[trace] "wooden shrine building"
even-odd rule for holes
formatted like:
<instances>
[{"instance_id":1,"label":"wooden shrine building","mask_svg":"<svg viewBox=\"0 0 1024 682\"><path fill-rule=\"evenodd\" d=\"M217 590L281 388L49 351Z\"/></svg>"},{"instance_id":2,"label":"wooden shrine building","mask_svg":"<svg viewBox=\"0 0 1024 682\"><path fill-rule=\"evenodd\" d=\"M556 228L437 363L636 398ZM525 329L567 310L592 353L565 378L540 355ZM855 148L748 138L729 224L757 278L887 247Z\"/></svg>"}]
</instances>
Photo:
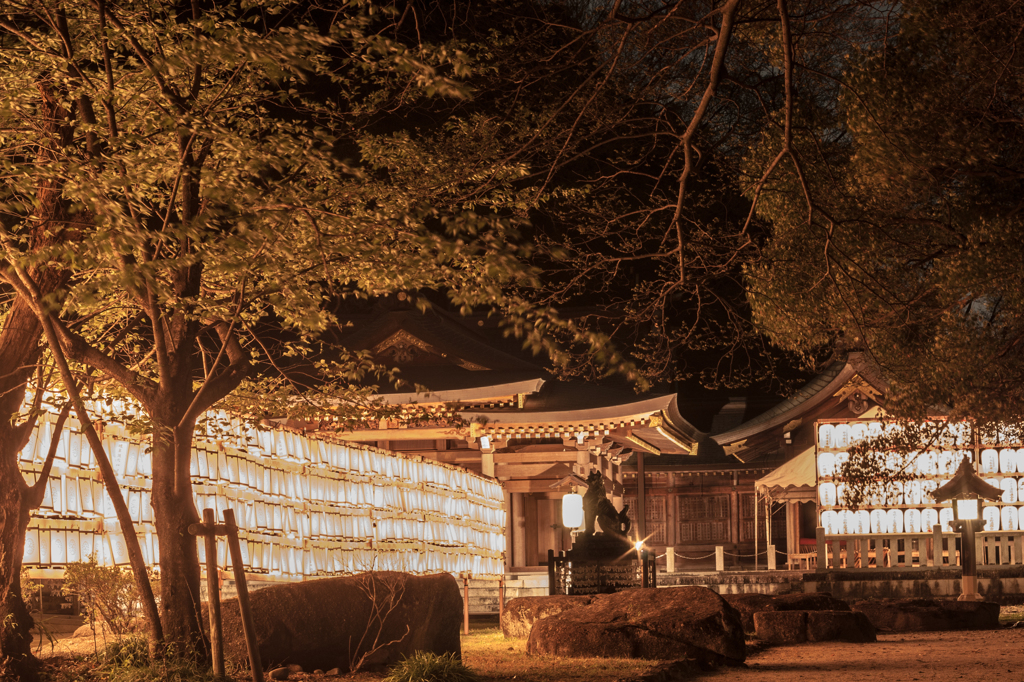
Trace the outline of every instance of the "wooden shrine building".
<instances>
[{"instance_id":1,"label":"wooden shrine building","mask_svg":"<svg viewBox=\"0 0 1024 682\"><path fill-rule=\"evenodd\" d=\"M508 524L506 536L506 567L510 571L541 567L548 549L569 549L570 533L561 526L561 497L571 489L562 481L573 474L584 477L594 468L604 474L607 490L618 508L622 508L624 462L642 452L650 456L689 456L700 435L678 412L676 395L637 395L631 391L553 379L547 371L473 329L470 321L435 312L391 311L360 321L341 339L348 349L365 351L382 364L398 368L406 386L381 390L381 397L390 405L403 408L408 416L382 420L372 429L364 425L337 434L342 439L454 464L496 479L504 486Z\"/></svg>"}]
</instances>

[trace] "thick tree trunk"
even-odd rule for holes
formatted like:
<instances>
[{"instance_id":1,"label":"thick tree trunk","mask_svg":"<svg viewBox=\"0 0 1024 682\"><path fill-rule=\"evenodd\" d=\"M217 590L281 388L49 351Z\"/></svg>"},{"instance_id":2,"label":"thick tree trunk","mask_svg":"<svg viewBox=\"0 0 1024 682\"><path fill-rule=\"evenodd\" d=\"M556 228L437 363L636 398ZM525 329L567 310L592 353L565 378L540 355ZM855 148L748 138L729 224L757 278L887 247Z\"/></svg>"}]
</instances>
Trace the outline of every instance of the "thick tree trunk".
<instances>
[{"instance_id":1,"label":"thick tree trunk","mask_svg":"<svg viewBox=\"0 0 1024 682\"><path fill-rule=\"evenodd\" d=\"M39 356L40 327L34 313L23 299L18 298L12 304L0 333L0 356L6 369L0 373L0 679L32 682L38 679L38 661L31 653L31 628L35 625L22 600L20 578L25 536L31 509L27 495L29 490L19 468L19 454L24 442L24 432L15 424L24 399L26 386ZM49 293L56 289L57 278L45 275L41 278L43 290Z\"/></svg>"},{"instance_id":2,"label":"thick tree trunk","mask_svg":"<svg viewBox=\"0 0 1024 682\"><path fill-rule=\"evenodd\" d=\"M26 498L27 489L18 466L18 451L11 452L15 445L11 427L5 423L0 429L0 595L6 595L0 603L0 680L38 681L38 662L31 652L31 631L35 623L22 599L20 576L25 536L29 520L29 509Z\"/></svg>"},{"instance_id":3,"label":"thick tree trunk","mask_svg":"<svg viewBox=\"0 0 1024 682\"><path fill-rule=\"evenodd\" d=\"M161 603L160 608L165 641L178 649L181 654L206 659L210 653L201 626L201 612L200 593L201 577L196 538L188 533L188 525L201 521L194 503L189 472L189 466L194 425L176 429L158 424L154 428L153 453L154 462L152 492L155 525L159 542Z\"/></svg>"}]
</instances>

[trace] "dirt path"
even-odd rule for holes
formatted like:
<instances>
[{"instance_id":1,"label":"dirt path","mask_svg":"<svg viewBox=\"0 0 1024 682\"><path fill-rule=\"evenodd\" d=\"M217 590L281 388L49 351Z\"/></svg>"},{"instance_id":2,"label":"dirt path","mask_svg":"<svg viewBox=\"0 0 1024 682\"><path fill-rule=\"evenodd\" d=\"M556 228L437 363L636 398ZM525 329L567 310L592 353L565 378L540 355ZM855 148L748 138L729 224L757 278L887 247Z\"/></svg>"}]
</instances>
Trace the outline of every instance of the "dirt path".
<instances>
[{"instance_id":1,"label":"dirt path","mask_svg":"<svg viewBox=\"0 0 1024 682\"><path fill-rule=\"evenodd\" d=\"M746 669L726 668L702 676L701 680L739 682L916 682L970 680L1021 682L1024 678L1024 626L988 631L974 631L880 634L876 643L856 644L829 642L770 648L748 655Z\"/></svg>"}]
</instances>

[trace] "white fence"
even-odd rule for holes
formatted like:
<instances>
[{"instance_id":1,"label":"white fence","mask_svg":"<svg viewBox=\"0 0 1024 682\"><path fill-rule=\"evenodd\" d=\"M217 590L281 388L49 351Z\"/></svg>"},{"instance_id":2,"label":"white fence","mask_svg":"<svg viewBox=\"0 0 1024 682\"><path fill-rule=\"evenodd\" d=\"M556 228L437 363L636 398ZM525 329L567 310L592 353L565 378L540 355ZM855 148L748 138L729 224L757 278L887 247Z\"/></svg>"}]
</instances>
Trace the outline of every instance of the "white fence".
<instances>
[{"instance_id":1,"label":"white fence","mask_svg":"<svg viewBox=\"0 0 1024 682\"><path fill-rule=\"evenodd\" d=\"M814 558L818 572L833 569L856 570L871 570L893 568L956 568L960 566L958 545L961 537L959 533L941 532L941 526L935 525L931 533L901 534L843 535L826 536L823 528L817 528L817 552ZM1024 565L1024 531L989 531L975 533L977 565L981 566Z\"/></svg>"}]
</instances>

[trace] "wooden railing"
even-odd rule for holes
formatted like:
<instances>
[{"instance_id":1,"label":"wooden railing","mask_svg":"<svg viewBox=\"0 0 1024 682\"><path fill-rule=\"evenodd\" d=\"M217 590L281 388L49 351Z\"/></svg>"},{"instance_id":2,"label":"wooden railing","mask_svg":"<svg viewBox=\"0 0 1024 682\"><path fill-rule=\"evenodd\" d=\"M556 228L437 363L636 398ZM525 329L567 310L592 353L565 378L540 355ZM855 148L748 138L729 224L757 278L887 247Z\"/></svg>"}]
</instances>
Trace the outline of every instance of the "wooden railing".
<instances>
[{"instance_id":1,"label":"wooden railing","mask_svg":"<svg viewBox=\"0 0 1024 682\"><path fill-rule=\"evenodd\" d=\"M838 569L851 570L865 570L895 568L959 568L959 533L943 533L937 524L931 533L915 533L826 536L822 527L817 528L817 545L816 570L821 571ZM1024 565L1024 531L992 531L975 533L978 566L1013 565Z\"/></svg>"}]
</instances>

